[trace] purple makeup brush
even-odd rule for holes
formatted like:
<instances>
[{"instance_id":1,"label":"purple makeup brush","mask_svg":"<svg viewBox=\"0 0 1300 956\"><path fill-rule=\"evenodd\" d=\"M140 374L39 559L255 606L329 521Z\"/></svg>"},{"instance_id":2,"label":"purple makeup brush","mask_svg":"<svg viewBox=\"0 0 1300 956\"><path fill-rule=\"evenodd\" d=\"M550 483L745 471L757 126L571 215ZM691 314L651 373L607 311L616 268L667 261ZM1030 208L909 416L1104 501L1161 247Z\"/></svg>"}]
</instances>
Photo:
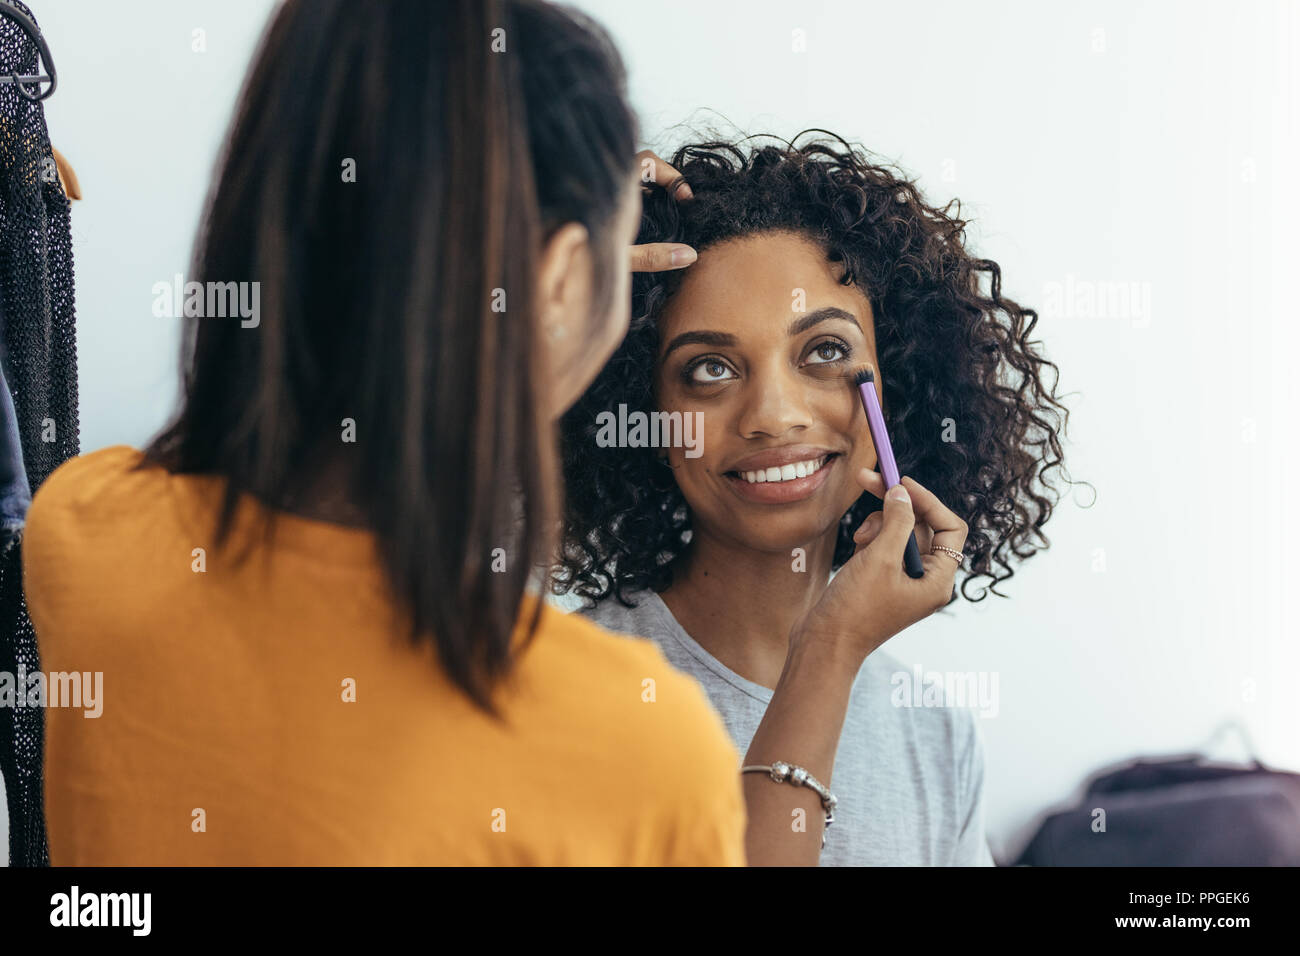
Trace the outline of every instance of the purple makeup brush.
<instances>
[{"instance_id":1,"label":"purple makeup brush","mask_svg":"<svg viewBox=\"0 0 1300 956\"><path fill-rule=\"evenodd\" d=\"M900 477L886 428L883 414L874 385L874 373L870 366L862 366L851 372L851 377L859 393L865 412L874 446L877 452L881 472L887 489L899 484ZM905 572L912 578L923 577L924 569L914 530L909 536L904 555Z\"/></svg>"}]
</instances>

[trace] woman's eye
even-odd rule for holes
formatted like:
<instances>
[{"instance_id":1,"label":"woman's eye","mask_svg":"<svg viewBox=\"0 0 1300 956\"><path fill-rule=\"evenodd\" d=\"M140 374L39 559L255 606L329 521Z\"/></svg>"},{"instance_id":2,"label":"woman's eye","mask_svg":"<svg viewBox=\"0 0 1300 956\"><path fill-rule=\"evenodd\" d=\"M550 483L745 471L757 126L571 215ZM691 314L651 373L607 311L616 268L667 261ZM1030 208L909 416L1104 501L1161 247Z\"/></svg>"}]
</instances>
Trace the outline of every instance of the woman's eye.
<instances>
[{"instance_id":1,"label":"woman's eye","mask_svg":"<svg viewBox=\"0 0 1300 956\"><path fill-rule=\"evenodd\" d=\"M837 342L827 341L816 346L810 354L810 364L823 364L838 361L848 357L849 351L847 347Z\"/></svg>"},{"instance_id":2,"label":"woman's eye","mask_svg":"<svg viewBox=\"0 0 1300 956\"><path fill-rule=\"evenodd\" d=\"M710 384L726 380L730 375L730 370L723 362L716 360L704 360L691 367L688 374L689 381L699 384Z\"/></svg>"}]
</instances>

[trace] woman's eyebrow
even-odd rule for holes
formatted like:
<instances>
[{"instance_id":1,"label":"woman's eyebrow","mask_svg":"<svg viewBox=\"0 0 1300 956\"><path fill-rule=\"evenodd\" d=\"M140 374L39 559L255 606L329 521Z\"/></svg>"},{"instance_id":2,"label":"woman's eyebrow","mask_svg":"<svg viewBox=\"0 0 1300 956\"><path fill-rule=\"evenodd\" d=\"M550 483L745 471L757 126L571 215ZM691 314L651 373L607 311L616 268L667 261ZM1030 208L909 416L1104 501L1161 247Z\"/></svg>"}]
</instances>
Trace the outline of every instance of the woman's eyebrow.
<instances>
[{"instance_id":1,"label":"woman's eyebrow","mask_svg":"<svg viewBox=\"0 0 1300 956\"><path fill-rule=\"evenodd\" d=\"M788 330L787 335L792 336L800 334L820 323L832 319L839 319L847 321L856 326L862 332L861 327L854 315L842 309L835 307L825 307L807 314L793 321Z\"/></svg>"},{"instance_id":2,"label":"woman's eyebrow","mask_svg":"<svg viewBox=\"0 0 1300 956\"><path fill-rule=\"evenodd\" d=\"M731 347L736 345L736 337L728 333L706 330L694 330L682 333L672 339L662 353L660 360L664 360L671 352L680 347L692 344L701 344L719 347ZM797 335L822 322L833 319L838 319L850 322L861 331L861 327L854 315L847 311L836 307L824 307L800 317L792 322L786 334L793 336Z\"/></svg>"},{"instance_id":3,"label":"woman's eyebrow","mask_svg":"<svg viewBox=\"0 0 1300 956\"><path fill-rule=\"evenodd\" d=\"M674 350L685 345L696 344L702 344L720 347L730 347L735 346L737 340L732 334L722 332L703 330L695 330L682 333L672 339L661 355L661 362Z\"/></svg>"}]
</instances>

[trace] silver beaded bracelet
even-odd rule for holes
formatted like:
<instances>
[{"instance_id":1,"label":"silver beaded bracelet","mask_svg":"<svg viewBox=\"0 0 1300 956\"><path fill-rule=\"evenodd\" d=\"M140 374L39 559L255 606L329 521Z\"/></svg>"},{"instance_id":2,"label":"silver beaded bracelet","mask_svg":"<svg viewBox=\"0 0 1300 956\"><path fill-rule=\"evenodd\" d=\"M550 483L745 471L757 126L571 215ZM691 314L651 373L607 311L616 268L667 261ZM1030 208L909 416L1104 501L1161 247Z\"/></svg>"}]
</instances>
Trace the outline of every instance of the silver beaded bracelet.
<instances>
[{"instance_id":1,"label":"silver beaded bracelet","mask_svg":"<svg viewBox=\"0 0 1300 956\"><path fill-rule=\"evenodd\" d=\"M834 808L837 802L833 793L804 768L779 761L769 765L750 765L741 767L741 773L752 772L766 772L774 782L787 782L797 786L805 786L817 793L820 798L826 815L821 847L825 849L826 839L826 832L834 821Z\"/></svg>"}]
</instances>

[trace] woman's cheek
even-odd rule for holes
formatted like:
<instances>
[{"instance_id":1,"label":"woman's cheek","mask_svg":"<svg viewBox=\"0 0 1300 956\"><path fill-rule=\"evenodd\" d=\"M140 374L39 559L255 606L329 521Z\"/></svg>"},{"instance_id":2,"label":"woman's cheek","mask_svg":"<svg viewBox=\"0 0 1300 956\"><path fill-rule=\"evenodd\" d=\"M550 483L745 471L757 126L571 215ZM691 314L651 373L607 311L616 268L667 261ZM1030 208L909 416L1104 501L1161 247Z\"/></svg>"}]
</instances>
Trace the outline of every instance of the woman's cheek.
<instances>
[{"instance_id":1,"label":"woman's cheek","mask_svg":"<svg viewBox=\"0 0 1300 956\"><path fill-rule=\"evenodd\" d=\"M693 474L704 476L717 472L715 459L721 446L718 435L710 432L711 426L716 426L719 416L701 408L698 404L683 400L678 396L670 394L657 405L658 410L674 417L673 446L668 449L674 468L690 467Z\"/></svg>"}]
</instances>

